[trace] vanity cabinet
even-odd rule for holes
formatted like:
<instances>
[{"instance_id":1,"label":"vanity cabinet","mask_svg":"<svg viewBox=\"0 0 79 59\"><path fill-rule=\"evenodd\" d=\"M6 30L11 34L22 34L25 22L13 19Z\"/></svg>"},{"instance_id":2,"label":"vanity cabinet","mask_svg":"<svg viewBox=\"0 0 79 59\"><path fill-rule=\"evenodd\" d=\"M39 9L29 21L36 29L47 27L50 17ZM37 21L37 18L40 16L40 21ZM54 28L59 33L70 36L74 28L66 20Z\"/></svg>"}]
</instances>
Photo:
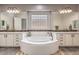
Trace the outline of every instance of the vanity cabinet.
<instances>
[{"instance_id":1,"label":"vanity cabinet","mask_svg":"<svg viewBox=\"0 0 79 59\"><path fill-rule=\"evenodd\" d=\"M72 38L70 34L58 34L57 36L60 43L60 46L72 46Z\"/></svg>"},{"instance_id":2,"label":"vanity cabinet","mask_svg":"<svg viewBox=\"0 0 79 59\"><path fill-rule=\"evenodd\" d=\"M0 47L16 47L20 46L20 42L22 38L21 33L0 33Z\"/></svg>"},{"instance_id":3,"label":"vanity cabinet","mask_svg":"<svg viewBox=\"0 0 79 59\"><path fill-rule=\"evenodd\" d=\"M57 36L58 41L59 39L60 45L61 46L79 46L79 33L58 33Z\"/></svg>"},{"instance_id":4,"label":"vanity cabinet","mask_svg":"<svg viewBox=\"0 0 79 59\"><path fill-rule=\"evenodd\" d=\"M13 46L13 35L11 34L4 33L0 33L0 46Z\"/></svg>"}]
</instances>

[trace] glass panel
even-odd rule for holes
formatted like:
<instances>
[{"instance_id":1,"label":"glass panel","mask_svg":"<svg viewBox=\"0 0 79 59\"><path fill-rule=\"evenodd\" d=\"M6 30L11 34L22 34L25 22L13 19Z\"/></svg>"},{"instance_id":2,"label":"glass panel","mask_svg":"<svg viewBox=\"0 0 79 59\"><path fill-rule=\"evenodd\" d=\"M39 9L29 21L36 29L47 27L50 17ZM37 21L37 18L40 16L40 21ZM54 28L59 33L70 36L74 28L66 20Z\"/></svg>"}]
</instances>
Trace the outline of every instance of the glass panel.
<instances>
[{"instance_id":1,"label":"glass panel","mask_svg":"<svg viewBox=\"0 0 79 59\"><path fill-rule=\"evenodd\" d=\"M39 30L37 29L41 30L39 29L45 29L43 30L47 29L48 26L47 25L48 15L31 15L31 28L34 29Z\"/></svg>"},{"instance_id":2,"label":"glass panel","mask_svg":"<svg viewBox=\"0 0 79 59\"><path fill-rule=\"evenodd\" d=\"M32 15L32 17L31 17L33 20L38 19L43 19L41 20L45 19L43 20L47 19L47 15Z\"/></svg>"}]
</instances>

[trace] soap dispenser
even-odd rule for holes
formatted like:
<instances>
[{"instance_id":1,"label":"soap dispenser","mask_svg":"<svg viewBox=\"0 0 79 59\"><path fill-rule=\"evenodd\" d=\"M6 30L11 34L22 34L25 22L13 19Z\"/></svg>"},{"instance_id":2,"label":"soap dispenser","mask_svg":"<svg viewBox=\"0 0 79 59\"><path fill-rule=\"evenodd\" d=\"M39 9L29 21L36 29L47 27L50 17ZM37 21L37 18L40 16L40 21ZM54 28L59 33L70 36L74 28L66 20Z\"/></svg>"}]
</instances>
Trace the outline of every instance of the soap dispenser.
<instances>
[{"instance_id":1,"label":"soap dispenser","mask_svg":"<svg viewBox=\"0 0 79 59\"><path fill-rule=\"evenodd\" d=\"M70 23L69 30L72 30L72 25Z\"/></svg>"}]
</instances>

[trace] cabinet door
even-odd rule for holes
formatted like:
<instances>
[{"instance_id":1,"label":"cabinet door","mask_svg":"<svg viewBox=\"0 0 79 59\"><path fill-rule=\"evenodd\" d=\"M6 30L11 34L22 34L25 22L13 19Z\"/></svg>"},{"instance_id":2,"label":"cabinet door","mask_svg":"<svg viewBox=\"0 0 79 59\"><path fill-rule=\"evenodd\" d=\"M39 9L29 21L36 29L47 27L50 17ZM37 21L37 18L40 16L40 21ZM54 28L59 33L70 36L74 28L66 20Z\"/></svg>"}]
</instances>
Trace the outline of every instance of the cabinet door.
<instances>
[{"instance_id":1,"label":"cabinet door","mask_svg":"<svg viewBox=\"0 0 79 59\"><path fill-rule=\"evenodd\" d=\"M79 46L79 34L74 34L73 41L73 46Z\"/></svg>"},{"instance_id":2,"label":"cabinet door","mask_svg":"<svg viewBox=\"0 0 79 59\"><path fill-rule=\"evenodd\" d=\"M6 46L10 46L13 47L13 34L9 33L10 34L6 34Z\"/></svg>"},{"instance_id":3,"label":"cabinet door","mask_svg":"<svg viewBox=\"0 0 79 59\"><path fill-rule=\"evenodd\" d=\"M0 46L5 46L6 45L6 41L5 36L3 33L0 33Z\"/></svg>"},{"instance_id":4,"label":"cabinet door","mask_svg":"<svg viewBox=\"0 0 79 59\"><path fill-rule=\"evenodd\" d=\"M64 34L64 37L63 38L65 46L72 46L72 39L71 34Z\"/></svg>"}]
</instances>

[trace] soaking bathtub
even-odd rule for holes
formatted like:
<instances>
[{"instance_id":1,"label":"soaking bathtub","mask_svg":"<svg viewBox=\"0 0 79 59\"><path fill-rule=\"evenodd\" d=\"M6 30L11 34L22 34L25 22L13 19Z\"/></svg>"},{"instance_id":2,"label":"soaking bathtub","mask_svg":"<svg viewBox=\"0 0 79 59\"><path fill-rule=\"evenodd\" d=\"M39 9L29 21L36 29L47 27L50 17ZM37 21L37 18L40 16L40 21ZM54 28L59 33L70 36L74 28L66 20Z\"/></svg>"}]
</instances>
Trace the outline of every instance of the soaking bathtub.
<instances>
[{"instance_id":1,"label":"soaking bathtub","mask_svg":"<svg viewBox=\"0 0 79 59\"><path fill-rule=\"evenodd\" d=\"M25 54L32 55L47 55L56 53L59 49L59 43L55 36L53 36L53 38L50 36L42 36L44 35L40 36L34 36L28 37L24 36L24 33L23 35L23 39L21 41L20 47L22 52Z\"/></svg>"}]
</instances>

